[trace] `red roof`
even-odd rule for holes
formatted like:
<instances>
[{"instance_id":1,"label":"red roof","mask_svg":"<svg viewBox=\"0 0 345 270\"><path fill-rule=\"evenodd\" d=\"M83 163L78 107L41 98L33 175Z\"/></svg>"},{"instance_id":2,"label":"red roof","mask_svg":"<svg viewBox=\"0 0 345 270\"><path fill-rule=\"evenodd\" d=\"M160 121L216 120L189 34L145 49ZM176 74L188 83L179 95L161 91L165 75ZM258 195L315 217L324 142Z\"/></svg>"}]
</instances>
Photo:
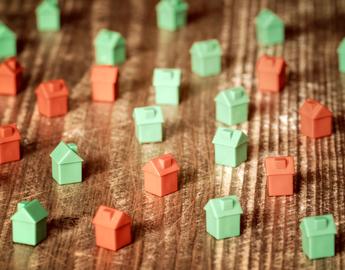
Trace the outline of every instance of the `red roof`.
<instances>
[{"instance_id":1,"label":"red roof","mask_svg":"<svg viewBox=\"0 0 345 270\"><path fill-rule=\"evenodd\" d=\"M45 82L41 83L36 89L36 95L43 95L45 98L50 99L61 97L68 96L68 89L63 79L58 79L56 80L52 80Z\"/></svg>"},{"instance_id":2,"label":"red roof","mask_svg":"<svg viewBox=\"0 0 345 270\"><path fill-rule=\"evenodd\" d=\"M143 167L143 171L162 176L175 172L179 171L179 167L176 161L170 152L169 154L165 154L151 160Z\"/></svg>"},{"instance_id":3,"label":"red roof","mask_svg":"<svg viewBox=\"0 0 345 270\"><path fill-rule=\"evenodd\" d=\"M280 175L293 174L295 173L293 157L289 156L280 156L276 157L267 157L265 160L265 165L266 173L268 176L273 175Z\"/></svg>"},{"instance_id":4,"label":"red roof","mask_svg":"<svg viewBox=\"0 0 345 270\"><path fill-rule=\"evenodd\" d=\"M119 72L117 67L106 65L95 65L97 66L93 66L91 70L91 81L94 82L104 82L114 83L117 81Z\"/></svg>"},{"instance_id":5,"label":"red roof","mask_svg":"<svg viewBox=\"0 0 345 270\"><path fill-rule=\"evenodd\" d=\"M5 61L0 64L0 75L4 75L9 76L13 75L14 76L19 73L23 71L23 69L20 64L17 60L16 57L12 57L5 60Z\"/></svg>"},{"instance_id":6,"label":"red roof","mask_svg":"<svg viewBox=\"0 0 345 270\"><path fill-rule=\"evenodd\" d=\"M330 117L332 116L332 112L325 106L320 103L316 100L312 99L307 99L300 108L299 111L300 114L303 115L307 116L313 119L318 119L326 117Z\"/></svg>"},{"instance_id":7,"label":"red roof","mask_svg":"<svg viewBox=\"0 0 345 270\"><path fill-rule=\"evenodd\" d=\"M258 59L257 64L257 72L267 72L279 74L281 73L286 64L284 58L280 57L269 56L267 55L263 55Z\"/></svg>"},{"instance_id":8,"label":"red roof","mask_svg":"<svg viewBox=\"0 0 345 270\"><path fill-rule=\"evenodd\" d=\"M18 130L16 126L16 124L11 124L7 125L4 125L0 126L0 144L1 144L9 142L16 141L20 140L20 135Z\"/></svg>"},{"instance_id":9,"label":"red roof","mask_svg":"<svg viewBox=\"0 0 345 270\"><path fill-rule=\"evenodd\" d=\"M98 209L94 218L93 219L92 224L97 225L105 227L112 229L117 229L121 227L126 225L131 224L131 217L126 213L113 208L108 207L101 205Z\"/></svg>"}]
</instances>

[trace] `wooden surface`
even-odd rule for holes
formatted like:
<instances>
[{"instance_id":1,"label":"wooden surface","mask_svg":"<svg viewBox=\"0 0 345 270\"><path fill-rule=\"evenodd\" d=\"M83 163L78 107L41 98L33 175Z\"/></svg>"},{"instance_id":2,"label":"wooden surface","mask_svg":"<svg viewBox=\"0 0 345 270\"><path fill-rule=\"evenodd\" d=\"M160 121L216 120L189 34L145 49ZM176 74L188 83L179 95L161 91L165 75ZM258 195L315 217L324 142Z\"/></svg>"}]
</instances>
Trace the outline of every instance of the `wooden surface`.
<instances>
[{"instance_id":1,"label":"wooden surface","mask_svg":"<svg viewBox=\"0 0 345 270\"><path fill-rule=\"evenodd\" d=\"M345 4L344 0L330 1L259 1L255 0L191 1L188 26L175 34L157 30L155 22L154 0L74 0L62 1L63 24L61 32L50 34L41 34L36 31L34 11L38 1L5 0L0 2L0 18L19 35L19 58L25 68L24 90L16 97L0 97L0 123L17 123L22 135L22 161L0 166L0 269L221 269L345 269L345 185L344 181L345 127L345 85L337 70L336 47L345 33ZM250 121L236 127L249 134L249 161L234 169L214 165L212 139L217 126L213 99L219 90L240 84L244 85L250 95ZM254 70L256 60L265 50L258 48L255 37L254 18L261 7L269 7L280 15L286 23L286 44L265 51L286 57L289 68L288 85L280 95L262 95L256 90ZM128 59L121 69L120 98L114 105L90 103L89 70L94 58L92 40L102 26L121 32L127 40ZM179 107L163 107L165 118L165 139L163 143L139 145L135 138L131 114L134 107L154 104L154 93L150 83L154 67L180 67L183 71L182 101ZM101 203L126 211L133 217L133 244L115 253L95 247L91 219ZM205 232L205 217L203 208L208 199L229 194L239 195L244 212L241 237L217 242ZM302 254L299 223L306 215L333 213L337 224L336 257L311 262ZM10 219L19 201L38 198L49 211L48 238L36 247L12 244ZM163 198L144 193L141 166L151 158L165 152L173 152L182 167L178 192ZM49 154L60 140L76 142L85 161L84 180L81 184L59 186L52 180ZM307 97L318 98L334 112L334 136L314 142L298 134L298 108ZM295 196L274 198L267 196L263 165L264 156L279 154L295 156L297 174ZM70 88L70 111L64 118L49 119L39 116L35 103L34 89L41 81L55 78L64 78ZM218 37L224 50L222 75L210 78L199 78L190 72L189 49L193 41Z\"/></svg>"}]
</instances>

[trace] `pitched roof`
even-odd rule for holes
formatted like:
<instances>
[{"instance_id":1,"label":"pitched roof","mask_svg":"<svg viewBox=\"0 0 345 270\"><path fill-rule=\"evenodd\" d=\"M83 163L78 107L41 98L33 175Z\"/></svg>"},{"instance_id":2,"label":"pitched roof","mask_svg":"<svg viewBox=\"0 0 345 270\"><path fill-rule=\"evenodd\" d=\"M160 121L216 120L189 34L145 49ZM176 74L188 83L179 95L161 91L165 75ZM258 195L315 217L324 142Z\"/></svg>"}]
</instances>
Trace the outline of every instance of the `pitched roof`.
<instances>
[{"instance_id":1,"label":"pitched roof","mask_svg":"<svg viewBox=\"0 0 345 270\"><path fill-rule=\"evenodd\" d=\"M161 176L164 176L171 173L179 171L179 167L175 159L172 154L168 153L170 154L165 154L155 158L151 160L147 163L144 166L142 171L147 172Z\"/></svg>"},{"instance_id":2,"label":"pitched roof","mask_svg":"<svg viewBox=\"0 0 345 270\"><path fill-rule=\"evenodd\" d=\"M8 125L4 125L0 126L0 144L3 144L8 142L17 141L21 139L20 134L16 126L16 124L10 124Z\"/></svg>"},{"instance_id":3,"label":"pitched roof","mask_svg":"<svg viewBox=\"0 0 345 270\"><path fill-rule=\"evenodd\" d=\"M199 55L201 57L216 56L220 56L222 53L222 49L218 40L214 39L209 39L211 40L207 40L196 42L194 42L190 50L190 53Z\"/></svg>"},{"instance_id":4,"label":"pitched roof","mask_svg":"<svg viewBox=\"0 0 345 270\"><path fill-rule=\"evenodd\" d=\"M16 212L11 218L12 221L21 221L33 223L37 223L48 216L48 212L46 210L37 199L35 199L31 201L23 201L19 203L18 203Z\"/></svg>"},{"instance_id":5,"label":"pitched roof","mask_svg":"<svg viewBox=\"0 0 345 270\"><path fill-rule=\"evenodd\" d=\"M19 73L23 71L23 69L16 57L12 57L8 58L3 62L0 65L0 74L2 75L11 76L15 76Z\"/></svg>"},{"instance_id":6,"label":"pitched roof","mask_svg":"<svg viewBox=\"0 0 345 270\"><path fill-rule=\"evenodd\" d=\"M8 27L2 22L0 20L0 37L7 37L16 38L16 34Z\"/></svg>"},{"instance_id":7,"label":"pitched roof","mask_svg":"<svg viewBox=\"0 0 345 270\"><path fill-rule=\"evenodd\" d=\"M340 53L345 53L345 38L343 38L339 44L338 49L337 47L337 52Z\"/></svg>"},{"instance_id":8,"label":"pitched roof","mask_svg":"<svg viewBox=\"0 0 345 270\"><path fill-rule=\"evenodd\" d=\"M204 208L205 211L212 211L215 217L220 218L234 215L238 215L243 213L240 203L236 195L231 195L229 196L222 197L220 198L210 199L207 203Z\"/></svg>"},{"instance_id":9,"label":"pitched roof","mask_svg":"<svg viewBox=\"0 0 345 270\"><path fill-rule=\"evenodd\" d=\"M336 226L332 215L330 214L326 214L328 215L316 216L312 216L303 218L300 224L300 228L302 231L302 233L308 237L321 236L328 235L332 235L336 234Z\"/></svg>"},{"instance_id":10,"label":"pitched roof","mask_svg":"<svg viewBox=\"0 0 345 270\"><path fill-rule=\"evenodd\" d=\"M294 161L293 157L289 156L280 156L278 157L267 157L265 160L265 167L266 173L268 176L273 175L278 175L295 174Z\"/></svg>"},{"instance_id":11,"label":"pitched roof","mask_svg":"<svg viewBox=\"0 0 345 270\"><path fill-rule=\"evenodd\" d=\"M233 88L224 90L218 93L219 94L215 97L215 101L228 106L232 106L237 105L249 103L249 98L245 91L246 90L242 87L235 87Z\"/></svg>"},{"instance_id":12,"label":"pitched roof","mask_svg":"<svg viewBox=\"0 0 345 270\"><path fill-rule=\"evenodd\" d=\"M83 159L78 155L77 146L74 144L67 144L62 141L61 141L49 156L58 164L65 164L70 163L83 162Z\"/></svg>"},{"instance_id":13,"label":"pitched roof","mask_svg":"<svg viewBox=\"0 0 345 270\"><path fill-rule=\"evenodd\" d=\"M165 0L158 2L158 3L156 7L157 10L173 10L177 12L186 11L188 8L188 4L185 2L181 0Z\"/></svg>"},{"instance_id":14,"label":"pitched roof","mask_svg":"<svg viewBox=\"0 0 345 270\"><path fill-rule=\"evenodd\" d=\"M36 89L35 91L36 95L41 95L47 99L52 99L61 97L68 96L68 92L69 92L64 80L60 79L56 79L58 80L52 80L41 83Z\"/></svg>"},{"instance_id":15,"label":"pitched roof","mask_svg":"<svg viewBox=\"0 0 345 270\"><path fill-rule=\"evenodd\" d=\"M269 72L279 74L283 71L283 69L286 65L286 63L283 57L277 57L265 55L262 55L258 60L256 66L256 71L259 72Z\"/></svg>"},{"instance_id":16,"label":"pitched roof","mask_svg":"<svg viewBox=\"0 0 345 270\"><path fill-rule=\"evenodd\" d=\"M101 29L98 33L94 41L94 45L100 45L112 48L114 48L117 46L124 46L125 44L125 40L121 34L117 32L108 30L106 29Z\"/></svg>"},{"instance_id":17,"label":"pitched roof","mask_svg":"<svg viewBox=\"0 0 345 270\"><path fill-rule=\"evenodd\" d=\"M212 142L214 144L218 144L232 147L236 147L243 144L243 143L247 143L248 139L247 135L243 132L239 130L234 130L232 129L219 127L217 130Z\"/></svg>"},{"instance_id":18,"label":"pitched roof","mask_svg":"<svg viewBox=\"0 0 345 270\"><path fill-rule=\"evenodd\" d=\"M163 115L161 108L158 106L147 106L145 107L139 107L134 109L133 113L133 117L137 125L152 124L158 123L162 123L164 122Z\"/></svg>"},{"instance_id":19,"label":"pitched roof","mask_svg":"<svg viewBox=\"0 0 345 270\"><path fill-rule=\"evenodd\" d=\"M272 26L284 26L284 24L283 22L275 13L268 9L262 9L256 17L255 19L255 23L260 27L264 27L264 28Z\"/></svg>"},{"instance_id":20,"label":"pitched roof","mask_svg":"<svg viewBox=\"0 0 345 270\"><path fill-rule=\"evenodd\" d=\"M318 119L326 117L330 117L332 116L332 112L325 106L321 104L316 100L312 99L307 99L300 108L299 111L300 114L303 115L307 116L313 119Z\"/></svg>"},{"instance_id":21,"label":"pitched roof","mask_svg":"<svg viewBox=\"0 0 345 270\"><path fill-rule=\"evenodd\" d=\"M59 7L57 1L51 0L43 0L37 7L35 12L36 12L37 15L40 15L40 13L45 13L45 15L52 12L55 13L59 13Z\"/></svg>"},{"instance_id":22,"label":"pitched roof","mask_svg":"<svg viewBox=\"0 0 345 270\"><path fill-rule=\"evenodd\" d=\"M91 81L94 82L102 82L116 83L117 80L119 75L119 71L118 67L114 66L106 65L94 65L91 70Z\"/></svg>"},{"instance_id":23,"label":"pitched roof","mask_svg":"<svg viewBox=\"0 0 345 270\"><path fill-rule=\"evenodd\" d=\"M112 229L117 229L121 227L126 225L131 224L131 217L126 213L113 208L108 207L101 205L98 209L93 219L92 224L97 225L105 227Z\"/></svg>"},{"instance_id":24,"label":"pitched roof","mask_svg":"<svg viewBox=\"0 0 345 270\"><path fill-rule=\"evenodd\" d=\"M181 71L180 69L166 68L155 68L154 70L153 81L153 85L156 86L179 86L181 81Z\"/></svg>"}]
</instances>

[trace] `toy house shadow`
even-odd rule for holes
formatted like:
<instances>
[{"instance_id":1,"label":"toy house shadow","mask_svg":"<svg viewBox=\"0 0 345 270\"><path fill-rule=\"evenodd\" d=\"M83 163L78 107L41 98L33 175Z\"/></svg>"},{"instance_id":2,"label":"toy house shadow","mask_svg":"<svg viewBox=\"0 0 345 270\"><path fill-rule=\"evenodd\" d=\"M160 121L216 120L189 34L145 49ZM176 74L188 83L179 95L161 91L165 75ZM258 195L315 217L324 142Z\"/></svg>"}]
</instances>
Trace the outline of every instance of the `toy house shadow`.
<instances>
[{"instance_id":1,"label":"toy house shadow","mask_svg":"<svg viewBox=\"0 0 345 270\"><path fill-rule=\"evenodd\" d=\"M254 103L252 102L249 103L248 117L248 121L251 121L253 118L256 112L256 107Z\"/></svg>"},{"instance_id":2,"label":"toy house shadow","mask_svg":"<svg viewBox=\"0 0 345 270\"><path fill-rule=\"evenodd\" d=\"M205 19L205 17L209 17L218 16L222 11L222 6L221 2L217 1L207 1L203 2L199 2L197 7L190 4L191 5L188 12L188 24L196 23L203 19Z\"/></svg>"},{"instance_id":3,"label":"toy house shadow","mask_svg":"<svg viewBox=\"0 0 345 270\"><path fill-rule=\"evenodd\" d=\"M63 216L59 216L61 217L50 219L47 223L47 227L48 235L54 233L55 230L68 230L72 229L77 226L79 219L78 217L73 217Z\"/></svg>"},{"instance_id":4,"label":"toy house shadow","mask_svg":"<svg viewBox=\"0 0 345 270\"><path fill-rule=\"evenodd\" d=\"M294 177L294 191L293 189L294 194L299 194L301 190L302 178L303 180L302 174L299 172L298 171Z\"/></svg>"},{"instance_id":5,"label":"toy house shadow","mask_svg":"<svg viewBox=\"0 0 345 270\"><path fill-rule=\"evenodd\" d=\"M345 116L342 114L338 114L334 116L333 117L333 128L332 132L334 133L338 133L342 134L345 133L345 129L343 128L345 125Z\"/></svg>"},{"instance_id":6,"label":"toy house shadow","mask_svg":"<svg viewBox=\"0 0 345 270\"><path fill-rule=\"evenodd\" d=\"M345 235L343 231L339 230L338 231L338 232L335 238L335 253L336 255L342 253L344 251L345 247L345 243L344 238L345 240Z\"/></svg>"},{"instance_id":7,"label":"toy house shadow","mask_svg":"<svg viewBox=\"0 0 345 270\"><path fill-rule=\"evenodd\" d=\"M187 101L188 97L189 97L190 89L189 83L185 82L182 82L182 83L180 87L180 101L179 99L180 104L181 104Z\"/></svg>"},{"instance_id":8,"label":"toy house shadow","mask_svg":"<svg viewBox=\"0 0 345 270\"><path fill-rule=\"evenodd\" d=\"M100 174L106 171L107 165L106 166L107 163L105 159L101 157L93 157L92 159L88 159L84 161L82 172L83 176L83 181L85 181L93 175L94 175Z\"/></svg>"}]
</instances>

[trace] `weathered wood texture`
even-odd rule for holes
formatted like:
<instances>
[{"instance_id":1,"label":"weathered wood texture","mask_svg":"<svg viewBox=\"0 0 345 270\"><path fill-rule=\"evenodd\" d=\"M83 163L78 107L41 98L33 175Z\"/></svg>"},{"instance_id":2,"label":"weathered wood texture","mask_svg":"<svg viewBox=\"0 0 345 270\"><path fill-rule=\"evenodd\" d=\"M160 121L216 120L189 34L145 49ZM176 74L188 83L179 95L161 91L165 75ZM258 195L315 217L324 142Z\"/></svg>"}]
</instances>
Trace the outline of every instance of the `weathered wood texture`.
<instances>
[{"instance_id":1,"label":"weathered wood texture","mask_svg":"<svg viewBox=\"0 0 345 270\"><path fill-rule=\"evenodd\" d=\"M116 268L169 269L345 269L345 184L344 180L345 128L345 85L337 70L336 46L345 34L345 4L344 0L324 1L260 1L254 0L190 1L189 26L175 33L160 31L155 27L155 0L102 0L94 1L74 0L62 1L63 27L59 33L41 34L36 31L34 11L37 1L3 0L0 4L0 18L17 32L19 39L19 59L25 67L24 90L16 97L0 97L0 123L17 123L22 135L22 161L0 166L0 269L112 269ZM234 169L214 165L212 141L216 126L213 98L221 88L244 84L250 95L250 122L237 126L250 136L249 161ZM255 61L264 50L258 47L255 39L254 18L261 7L268 7L277 12L286 22L286 43L267 50L271 53L285 56L289 67L288 85L280 95L261 95L255 87ZM120 98L115 104L97 104L90 101L89 69L93 61L93 39L101 26L122 32L128 43L128 61L121 67ZM177 107L162 107L166 118L164 143L141 145L136 142L131 114L133 107L154 104L154 95L151 80L154 67L180 67L183 71L182 103ZM96 248L91 220L100 203L127 211L134 219L134 243L116 253ZM337 224L336 257L311 262L302 254L299 222L303 216L333 212ZM35 248L11 243L11 217L19 200L38 198L49 211L49 237ZM208 199L233 193L239 196L244 210L241 236L223 241L216 241L205 232L205 217L203 208ZM173 152L181 166L180 191L161 199L143 192L142 165L151 158L165 152ZM60 140L76 142L86 163L83 184L59 186L52 180L49 154ZM334 136L313 142L298 133L298 108L306 97L316 97L334 111ZM263 172L263 157L278 154L289 154L295 156L297 174L295 196L272 198L267 196L266 181ZM49 119L39 116L35 103L34 89L41 81L54 78L64 78L70 87L70 111L64 118ZM199 78L190 72L189 49L192 43L207 38L219 38L224 51L222 74L212 78Z\"/></svg>"}]
</instances>

